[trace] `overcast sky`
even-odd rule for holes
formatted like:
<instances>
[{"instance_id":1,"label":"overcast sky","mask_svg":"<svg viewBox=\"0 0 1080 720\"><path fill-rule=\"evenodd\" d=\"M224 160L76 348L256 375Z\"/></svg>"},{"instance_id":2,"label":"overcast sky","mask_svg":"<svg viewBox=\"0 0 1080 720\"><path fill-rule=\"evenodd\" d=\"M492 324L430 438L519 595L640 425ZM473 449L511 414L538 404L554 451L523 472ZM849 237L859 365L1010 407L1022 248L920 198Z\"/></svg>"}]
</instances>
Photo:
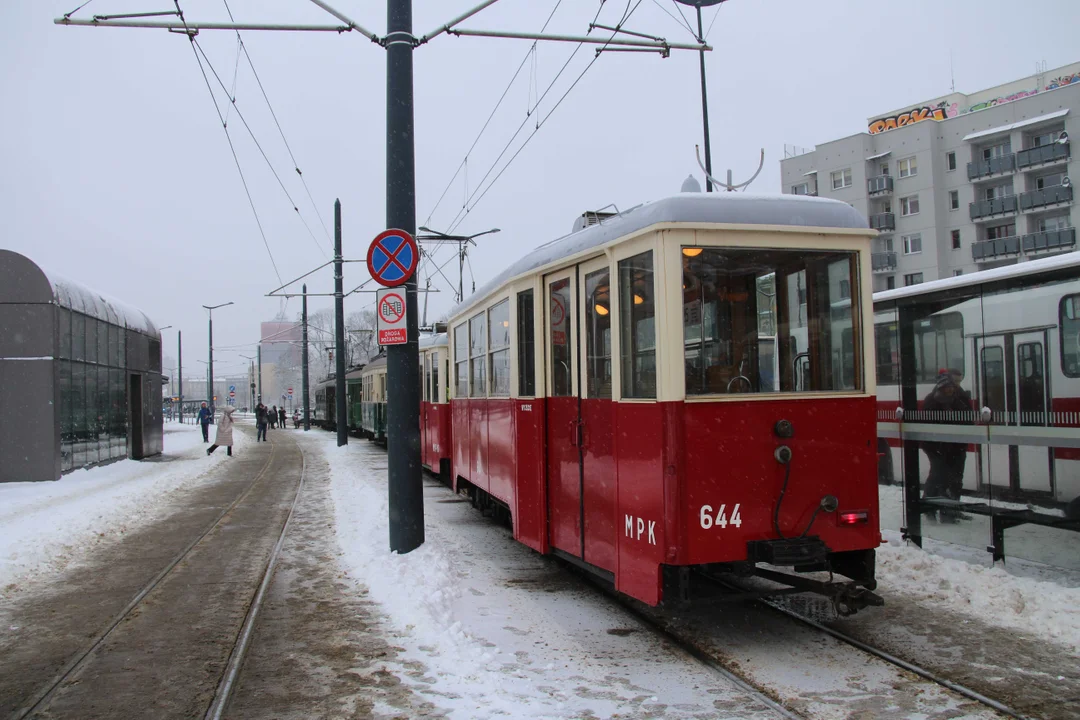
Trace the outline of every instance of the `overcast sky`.
<instances>
[{"instance_id":1,"label":"overcast sky","mask_svg":"<svg viewBox=\"0 0 1080 720\"><path fill-rule=\"evenodd\" d=\"M0 246L23 253L45 267L144 310L163 327L166 354L175 356L175 328L185 331L184 360L194 378L206 353L206 312L199 306L233 301L235 306L215 312L215 347L255 346L260 321L274 318L282 303L263 296L280 284L270 256L286 282L326 261L331 251L333 200L343 201L345 257L361 259L372 237L384 228L385 52L358 34L244 32L243 39L319 212L299 180L246 59L236 63L236 34L206 30L197 39L210 61L204 65L224 114L226 102L210 68L235 90L236 104L300 210L298 216L233 109L228 115L229 131L266 235L267 251L191 45L184 36L157 30L57 27L51 21L76 7L78 0L5 0L0 6L0 163ZM620 209L677 192L687 174L698 173L693 151L702 134L697 52L651 54L605 53L582 75L595 53L588 46L577 52L541 103L535 103L577 46L544 42L530 58L467 163L439 206L435 205L530 47L529 41L441 36L415 52L417 223L447 231L470 195L474 196L459 234L501 227L502 233L480 239L470 263L478 285L529 249L569 231L576 215L614 203ZM730 166L739 181L753 173L763 146L767 162L752 191L779 192L779 164L785 143L808 147L865 130L866 117L950 92L950 55L958 91L969 93L1031 74L1039 60L1053 68L1079 60L1080 3L1070 0L907 0L899 4L854 0L731 0L704 13L714 51L706 56L714 169L719 176ZM537 32L557 0L502 0L461 26ZM241 21L336 23L306 0L230 0L233 13ZM638 6L625 27L678 41L693 41L672 0L632 0ZM583 35L600 6L595 0L563 0L547 32ZM415 32L423 34L474 5L477 0L415 0ZM378 34L385 33L385 1L330 0L331 4ZM168 0L95 0L76 17L168 9ZM543 119L544 124L481 201L481 179L525 119L525 126L489 180ZM182 0L188 20L228 20L221 0ZM446 280L434 273L428 321L449 309L454 295ZM239 370L248 362L223 348L214 360L219 373ZM611 0L603 5L599 23L615 24L628 5ZM332 275L326 270L308 279L311 292L332 292ZM346 265L347 290L367 279L363 263ZM374 296L357 294L347 299L347 313L370 305ZM445 247L432 257L440 265L454 254ZM581 79L553 113L553 106L580 75ZM301 306L295 299L285 309L291 318ZM456 261L443 271L456 283ZM311 308L331 305L322 297Z\"/></svg>"}]
</instances>

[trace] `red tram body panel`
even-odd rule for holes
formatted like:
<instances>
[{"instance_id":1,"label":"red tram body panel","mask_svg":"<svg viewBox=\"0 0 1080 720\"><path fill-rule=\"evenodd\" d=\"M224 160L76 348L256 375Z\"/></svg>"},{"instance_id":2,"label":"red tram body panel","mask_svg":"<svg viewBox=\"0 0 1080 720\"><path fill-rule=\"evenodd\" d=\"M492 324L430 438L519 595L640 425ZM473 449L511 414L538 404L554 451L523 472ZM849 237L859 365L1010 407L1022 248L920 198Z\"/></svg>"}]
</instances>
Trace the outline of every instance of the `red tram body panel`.
<instances>
[{"instance_id":1,"label":"red tram body panel","mask_svg":"<svg viewBox=\"0 0 1080 720\"><path fill-rule=\"evenodd\" d=\"M451 312L445 384L450 409L429 424L451 424L446 456L454 488L509 514L515 539L542 553L553 553L610 579L618 591L655 606L673 589L685 590L686 570L771 574L763 565L791 567L791 586L849 598L850 607L865 605L873 587L874 550L879 544L876 422L869 228L847 204L822 199L690 193L632 209L540 246ZM828 570L850 578L851 583L818 582L796 576L811 570ZM427 430L424 453L429 468L436 453Z\"/></svg>"}]
</instances>

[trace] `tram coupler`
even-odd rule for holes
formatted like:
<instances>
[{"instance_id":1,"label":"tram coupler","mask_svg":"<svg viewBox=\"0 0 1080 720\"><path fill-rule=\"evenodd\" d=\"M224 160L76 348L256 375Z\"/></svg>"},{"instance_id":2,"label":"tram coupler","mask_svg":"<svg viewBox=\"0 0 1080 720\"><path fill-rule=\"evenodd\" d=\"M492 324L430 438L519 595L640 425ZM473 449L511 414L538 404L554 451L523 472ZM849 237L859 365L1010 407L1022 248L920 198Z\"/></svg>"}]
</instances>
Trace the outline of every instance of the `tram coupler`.
<instances>
[{"instance_id":1,"label":"tram coupler","mask_svg":"<svg viewBox=\"0 0 1080 720\"><path fill-rule=\"evenodd\" d=\"M809 567L813 569L825 569L830 550L818 536L789 538L752 541L747 543L747 557L750 562L761 562L776 566Z\"/></svg>"},{"instance_id":2,"label":"tram coupler","mask_svg":"<svg viewBox=\"0 0 1080 720\"><path fill-rule=\"evenodd\" d=\"M859 610L871 606L884 606L883 598L857 582L849 582L821 581L772 570L757 568L756 575L765 579L788 586L802 592L811 592L831 599L838 615L845 617L852 615Z\"/></svg>"}]
</instances>

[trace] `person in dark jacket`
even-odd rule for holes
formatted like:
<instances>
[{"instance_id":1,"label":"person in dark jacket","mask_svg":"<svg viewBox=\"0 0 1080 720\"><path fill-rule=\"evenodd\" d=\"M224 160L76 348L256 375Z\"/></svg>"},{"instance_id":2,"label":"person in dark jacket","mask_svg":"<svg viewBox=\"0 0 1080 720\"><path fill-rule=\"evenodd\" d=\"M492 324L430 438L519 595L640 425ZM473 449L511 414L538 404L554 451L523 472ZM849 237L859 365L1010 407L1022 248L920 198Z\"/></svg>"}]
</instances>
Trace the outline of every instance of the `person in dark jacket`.
<instances>
[{"instance_id":1,"label":"person in dark jacket","mask_svg":"<svg viewBox=\"0 0 1080 720\"><path fill-rule=\"evenodd\" d=\"M265 405L260 401L256 407L255 411L257 428L257 441L266 441L266 435L269 418L268 416L269 412Z\"/></svg>"},{"instance_id":2,"label":"person in dark jacket","mask_svg":"<svg viewBox=\"0 0 1080 720\"><path fill-rule=\"evenodd\" d=\"M271 429L276 429L277 420L278 420L277 406L275 405L270 408L269 414L269 423Z\"/></svg>"},{"instance_id":3,"label":"person in dark jacket","mask_svg":"<svg viewBox=\"0 0 1080 720\"><path fill-rule=\"evenodd\" d=\"M278 409L278 417L281 429L285 429L287 426L287 412L283 407Z\"/></svg>"},{"instance_id":4,"label":"person in dark jacket","mask_svg":"<svg viewBox=\"0 0 1080 720\"><path fill-rule=\"evenodd\" d=\"M968 446L964 443L923 441L922 448L931 463L923 497L944 497L954 500L960 500ZM942 370L938 376L933 390L923 401L922 409L927 412L929 422L937 424L970 424L972 419L968 413L972 408L970 395L958 383L959 372Z\"/></svg>"},{"instance_id":5,"label":"person in dark jacket","mask_svg":"<svg viewBox=\"0 0 1080 720\"><path fill-rule=\"evenodd\" d=\"M200 409L197 420L200 425L204 442L209 442L208 432L208 428L212 417L212 413L208 407L206 402L203 402Z\"/></svg>"}]
</instances>

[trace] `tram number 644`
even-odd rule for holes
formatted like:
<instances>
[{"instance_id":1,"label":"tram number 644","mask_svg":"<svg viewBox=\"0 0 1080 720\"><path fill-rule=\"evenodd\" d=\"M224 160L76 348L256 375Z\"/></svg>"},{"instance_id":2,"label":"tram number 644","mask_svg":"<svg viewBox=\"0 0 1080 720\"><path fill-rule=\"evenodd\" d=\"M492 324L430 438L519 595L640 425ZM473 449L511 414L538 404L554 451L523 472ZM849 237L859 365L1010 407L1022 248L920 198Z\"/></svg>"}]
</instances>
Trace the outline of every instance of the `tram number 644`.
<instances>
[{"instance_id":1,"label":"tram number 644","mask_svg":"<svg viewBox=\"0 0 1080 720\"><path fill-rule=\"evenodd\" d=\"M714 516L712 506L708 505L703 505L700 510L700 524L703 529L711 529L714 525L724 530L730 524L736 528L741 527L742 521L741 516L739 511L741 504L735 504L729 518L726 513L726 504L721 504Z\"/></svg>"}]
</instances>

